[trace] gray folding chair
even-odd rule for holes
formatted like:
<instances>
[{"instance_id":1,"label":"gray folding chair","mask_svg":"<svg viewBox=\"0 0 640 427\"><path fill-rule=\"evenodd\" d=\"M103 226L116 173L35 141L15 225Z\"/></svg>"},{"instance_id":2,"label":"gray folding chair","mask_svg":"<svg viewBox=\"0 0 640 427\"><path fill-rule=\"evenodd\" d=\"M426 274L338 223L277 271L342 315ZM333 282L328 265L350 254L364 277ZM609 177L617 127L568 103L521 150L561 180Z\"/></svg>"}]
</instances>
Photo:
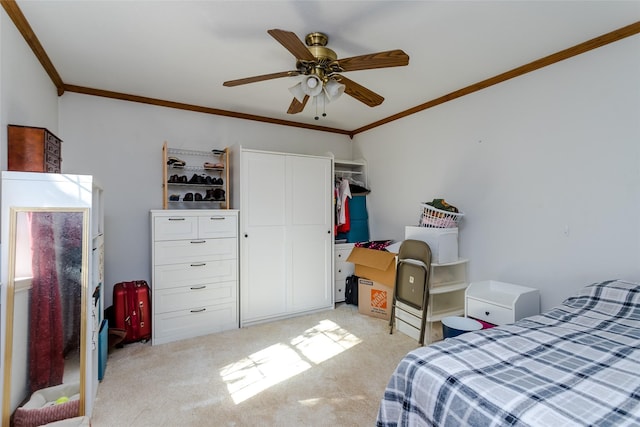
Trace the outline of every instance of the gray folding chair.
<instances>
[{"instance_id":1,"label":"gray folding chair","mask_svg":"<svg viewBox=\"0 0 640 427\"><path fill-rule=\"evenodd\" d=\"M399 250L396 272L395 288L389 326L391 335L394 329L396 305L398 301L411 307L421 312L421 325L419 333L419 344L423 346L425 331L429 293L428 285L431 261L431 252L430 248L426 242L418 240L408 239L402 243Z\"/></svg>"}]
</instances>

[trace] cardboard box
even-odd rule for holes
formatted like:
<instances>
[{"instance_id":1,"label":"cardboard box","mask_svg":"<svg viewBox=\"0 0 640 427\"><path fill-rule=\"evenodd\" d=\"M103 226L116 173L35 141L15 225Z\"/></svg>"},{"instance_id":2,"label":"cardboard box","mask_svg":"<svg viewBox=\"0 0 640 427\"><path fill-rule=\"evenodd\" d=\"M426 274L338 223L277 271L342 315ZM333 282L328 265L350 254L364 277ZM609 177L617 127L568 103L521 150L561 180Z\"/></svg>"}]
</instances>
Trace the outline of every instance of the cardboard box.
<instances>
[{"instance_id":1,"label":"cardboard box","mask_svg":"<svg viewBox=\"0 0 640 427\"><path fill-rule=\"evenodd\" d=\"M359 277L367 279L393 288L395 285L396 263L396 254L391 252L358 247L354 247L346 261L355 264L355 269L354 274Z\"/></svg>"},{"instance_id":2,"label":"cardboard box","mask_svg":"<svg viewBox=\"0 0 640 427\"><path fill-rule=\"evenodd\" d=\"M379 282L373 281L368 279L360 278L358 281L358 309L359 313L387 320L389 320L393 301L393 294L394 290L393 286L387 286Z\"/></svg>"}]
</instances>

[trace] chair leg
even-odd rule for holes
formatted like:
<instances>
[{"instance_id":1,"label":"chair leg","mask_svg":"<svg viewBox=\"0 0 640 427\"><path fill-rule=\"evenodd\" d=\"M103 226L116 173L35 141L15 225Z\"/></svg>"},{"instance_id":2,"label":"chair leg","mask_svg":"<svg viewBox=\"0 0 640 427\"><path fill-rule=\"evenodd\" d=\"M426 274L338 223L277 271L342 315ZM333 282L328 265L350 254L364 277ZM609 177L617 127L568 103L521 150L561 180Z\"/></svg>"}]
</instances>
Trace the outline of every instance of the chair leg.
<instances>
[{"instance_id":1,"label":"chair leg","mask_svg":"<svg viewBox=\"0 0 640 427\"><path fill-rule=\"evenodd\" d=\"M389 325L389 334L391 335L393 332L393 326L395 314L395 307L396 299L395 301L395 296L394 294L390 316Z\"/></svg>"}]
</instances>

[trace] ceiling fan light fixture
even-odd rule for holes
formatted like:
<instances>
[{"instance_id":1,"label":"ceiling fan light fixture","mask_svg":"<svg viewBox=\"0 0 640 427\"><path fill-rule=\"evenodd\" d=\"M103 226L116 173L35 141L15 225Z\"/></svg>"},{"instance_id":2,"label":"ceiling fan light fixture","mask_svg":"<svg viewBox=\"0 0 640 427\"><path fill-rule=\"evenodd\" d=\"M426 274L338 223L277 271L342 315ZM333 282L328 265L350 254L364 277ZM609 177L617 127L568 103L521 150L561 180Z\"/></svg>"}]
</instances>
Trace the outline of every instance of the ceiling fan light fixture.
<instances>
[{"instance_id":1,"label":"ceiling fan light fixture","mask_svg":"<svg viewBox=\"0 0 640 427\"><path fill-rule=\"evenodd\" d=\"M311 75L303 77L301 87L305 94L311 97L315 97L321 93L323 89L323 82L318 76L314 75Z\"/></svg>"},{"instance_id":2,"label":"ceiling fan light fixture","mask_svg":"<svg viewBox=\"0 0 640 427\"><path fill-rule=\"evenodd\" d=\"M304 97L307 96L302 87L302 82L300 82L293 86L293 87L289 88L290 93L301 103L305 102L304 101Z\"/></svg>"},{"instance_id":3,"label":"ceiling fan light fixture","mask_svg":"<svg viewBox=\"0 0 640 427\"><path fill-rule=\"evenodd\" d=\"M333 79L329 79L324 86L324 90L328 100L333 101L340 97L344 93L345 89L345 85Z\"/></svg>"}]
</instances>

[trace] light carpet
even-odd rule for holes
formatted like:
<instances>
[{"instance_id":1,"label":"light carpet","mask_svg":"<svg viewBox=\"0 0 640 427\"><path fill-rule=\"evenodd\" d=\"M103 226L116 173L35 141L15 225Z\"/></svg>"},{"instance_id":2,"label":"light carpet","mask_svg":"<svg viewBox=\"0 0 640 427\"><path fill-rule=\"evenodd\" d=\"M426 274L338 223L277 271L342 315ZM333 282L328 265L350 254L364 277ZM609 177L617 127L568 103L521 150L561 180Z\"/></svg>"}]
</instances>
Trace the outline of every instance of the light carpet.
<instances>
[{"instance_id":1,"label":"light carpet","mask_svg":"<svg viewBox=\"0 0 640 427\"><path fill-rule=\"evenodd\" d=\"M375 422L379 404L388 381L396 365L407 352L419 346L415 340L399 332L389 333L387 321L360 314L354 305L338 304L335 309L157 346L146 343L134 343L110 352L104 378L99 387L91 422L93 427L156 426L373 426Z\"/></svg>"}]
</instances>

